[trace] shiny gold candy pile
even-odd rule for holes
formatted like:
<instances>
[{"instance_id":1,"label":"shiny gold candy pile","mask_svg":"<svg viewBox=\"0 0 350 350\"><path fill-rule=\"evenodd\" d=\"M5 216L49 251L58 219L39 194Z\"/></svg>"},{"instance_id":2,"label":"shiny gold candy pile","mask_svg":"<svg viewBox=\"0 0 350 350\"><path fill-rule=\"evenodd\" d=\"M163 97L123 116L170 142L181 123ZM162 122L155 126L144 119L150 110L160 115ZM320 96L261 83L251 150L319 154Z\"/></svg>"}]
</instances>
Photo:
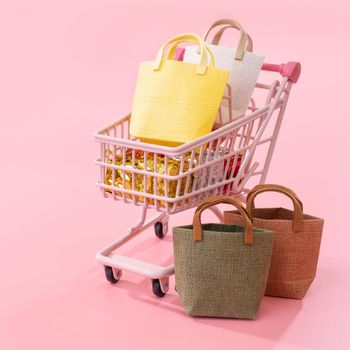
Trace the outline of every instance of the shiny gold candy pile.
<instances>
[{"instance_id":1,"label":"shiny gold candy pile","mask_svg":"<svg viewBox=\"0 0 350 350\"><path fill-rule=\"evenodd\" d=\"M145 161L142 151L135 151L134 162L134 167L132 164L132 149L127 149L125 156L125 165L123 165L123 156L119 153L115 158L115 165L122 166L130 169L131 171L108 168L106 169L105 184L113 187L113 171L115 171L115 177L114 186L121 189L132 190L132 169L145 170L149 172L154 172L154 163L156 163L156 176L139 174L134 173L134 191L143 192L160 196L166 196L165 187L167 181L168 197L175 198L178 180L167 180L157 176L165 174L164 155L157 155L155 161L154 153L148 153ZM169 156L166 175L174 176L179 175L181 159ZM183 195L185 190L187 176L181 179L179 195ZM192 186L195 175L192 173L188 179L189 183L187 189L187 193L192 192ZM113 154L109 149L106 155L108 164L113 164ZM186 157L184 164L184 172L189 169L190 157ZM141 195L135 195L137 201L144 203L145 197ZM147 203L154 204L154 199L146 198ZM131 194L125 193L125 198L132 198ZM165 201L159 201L160 206L165 206ZM118 190L115 194L122 195ZM106 192L112 193L112 190L106 190ZM123 183L124 176L124 185Z\"/></svg>"}]
</instances>

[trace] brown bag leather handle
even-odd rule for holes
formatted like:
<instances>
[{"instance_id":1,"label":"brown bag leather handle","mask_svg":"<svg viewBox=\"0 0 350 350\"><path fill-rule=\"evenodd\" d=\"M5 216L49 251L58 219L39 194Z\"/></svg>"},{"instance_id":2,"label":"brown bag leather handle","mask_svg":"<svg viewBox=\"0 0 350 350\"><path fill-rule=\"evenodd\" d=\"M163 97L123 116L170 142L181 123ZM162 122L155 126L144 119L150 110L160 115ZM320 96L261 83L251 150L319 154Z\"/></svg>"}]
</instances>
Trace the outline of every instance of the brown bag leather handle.
<instances>
[{"instance_id":1,"label":"brown bag leather handle","mask_svg":"<svg viewBox=\"0 0 350 350\"><path fill-rule=\"evenodd\" d=\"M235 29L239 29L237 26L233 25L229 25L220 29L215 35L212 40L211 44L214 45L218 45L224 32L227 31L225 30L231 28ZM247 41L245 51L252 52L253 50L253 43L251 38L249 34L247 32Z\"/></svg>"},{"instance_id":2,"label":"brown bag leather handle","mask_svg":"<svg viewBox=\"0 0 350 350\"><path fill-rule=\"evenodd\" d=\"M240 36L235 55L234 59L238 60L242 60L243 58L247 42L247 34L241 24L234 20L230 19L220 19L216 21L209 27L209 28L204 36L204 41L206 40L211 30L218 26L224 25L227 26L231 26L239 30L240 30Z\"/></svg>"},{"instance_id":3,"label":"brown bag leather handle","mask_svg":"<svg viewBox=\"0 0 350 350\"><path fill-rule=\"evenodd\" d=\"M245 223L244 244L253 244L253 226L247 211L241 204L238 200L231 197L223 196L212 196L203 201L197 208L194 214L193 221L193 237L194 241L201 241L203 238L201 222L201 216L202 212L212 206L223 203L230 204L234 206L239 210L242 215L244 219Z\"/></svg>"},{"instance_id":4,"label":"brown bag leather handle","mask_svg":"<svg viewBox=\"0 0 350 350\"><path fill-rule=\"evenodd\" d=\"M254 207L254 200L257 195L264 192L278 192L283 194L290 198L293 202L294 208L293 232L299 232L303 231L303 205L301 201L295 193L290 189L286 187L280 185L272 184L261 184L263 185L258 185L253 188L249 193L246 200L246 209L252 220L253 220L252 211Z\"/></svg>"}]
</instances>

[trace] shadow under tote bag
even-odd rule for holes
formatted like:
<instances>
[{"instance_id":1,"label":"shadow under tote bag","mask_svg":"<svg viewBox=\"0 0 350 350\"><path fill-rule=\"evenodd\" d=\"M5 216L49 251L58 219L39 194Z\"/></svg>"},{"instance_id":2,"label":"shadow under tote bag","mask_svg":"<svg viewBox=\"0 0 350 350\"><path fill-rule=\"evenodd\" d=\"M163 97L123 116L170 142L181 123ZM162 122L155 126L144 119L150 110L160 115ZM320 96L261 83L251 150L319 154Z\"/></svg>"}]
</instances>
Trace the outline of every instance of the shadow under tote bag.
<instances>
[{"instance_id":1,"label":"shadow under tote bag","mask_svg":"<svg viewBox=\"0 0 350 350\"><path fill-rule=\"evenodd\" d=\"M301 201L293 191L285 187L278 185L267 184L265 185L259 185L253 188L247 197L247 212L252 218L254 226L264 229L272 230L275 232L272 259L265 295L300 299L304 297L312 282L315 276L320 248L321 239L324 220L307 214L303 214L303 206ZM294 210L290 210L283 208L254 208L254 198L259 194L267 191L278 192L288 196L293 202L294 206ZM224 213L226 223L236 222L243 222L239 212L234 211Z\"/></svg>"},{"instance_id":2,"label":"shadow under tote bag","mask_svg":"<svg viewBox=\"0 0 350 350\"><path fill-rule=\"evenodd\" d=\"M228 82L231 86L232 96L232 119L236 119L240 116L244 115L248 107L250 99L252 95L265 57L252 52L253 48L251 37L246 33L241 25L236 21L229 19L222 19L214 22L209 28L204 37L204 40L207 40L209 33L217 26L226 25L217 32L212 41L212 45L208 45L214 55L217 67L223 68L229 70L230 74ZM233 48L218 46L222 33L229 28L240 29L240 36L237 48ZM198 47L194 46L187 46L184 55L184 61L189 62L198 62ZM229 115L228 106L224 106L221 111L221 120L217 119L215 123L224 124L229 122Z\"/></svg>"},{"instance_id":3,"label":"shadow under tote bag","mask_svg":"<svg viewBox=\"0 0 350 350\"><path fill-rule=\"evenodd\" d=\"M154 62L144 62L140 64L131 117L130 132L132 136L146 142L169 146L177 146L193 140L210 132L213 126L215 119L224 91L228 76L228 71L216 68L214 57L210 61L210 65L208 66L210 51L204 41L194 34L185 34L175 37L162 45ZM195 43L199 46L200 56L198 64L173 60L174 48L182 42L190 42ZM164 50L170 45L170 51L165 59Z\"/></svg>"},{"instance_id":4,"label":"shadow under tote bag","mask_svg":"<svg viewBox=\"0 0 350 350\"><path fill-rule=\"evenodd\" d=\"M182 304L189 315L194 316L201 316L254 319L258 311L265 289L271 259L273 239L273 231L253 228L252 223L246 211L236 199L223 196L214 196L207 199L198 206L193 218L193 225L177 227L173 227L173 234L176 288ZM218 224L201 224L201 213L206 209L219 203L227 203L237 207L245 226Z\"/></svg>"}]
</instances>

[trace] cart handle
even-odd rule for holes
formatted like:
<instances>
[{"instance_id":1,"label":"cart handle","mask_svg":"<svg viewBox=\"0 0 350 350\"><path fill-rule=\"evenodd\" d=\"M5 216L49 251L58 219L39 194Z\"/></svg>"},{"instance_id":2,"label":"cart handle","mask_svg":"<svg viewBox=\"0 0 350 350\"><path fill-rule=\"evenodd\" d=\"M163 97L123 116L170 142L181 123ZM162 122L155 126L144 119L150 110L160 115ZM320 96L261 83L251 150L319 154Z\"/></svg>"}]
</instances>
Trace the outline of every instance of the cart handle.
<instances>
[{"instance_id":1,"label":"cart handle","mask_svg":"<svg viewBox=\"0 0 350 350\"><path fill-rule=\"evenodd\" d=\"M277 72L281 74L284 77L288 77L289 80L293 83L297 83L298 80L301 73L301 64L298 62L291 61L284 64L274 64L264 63L262 67L262 70L267 71Z\"/></svg>"},{"instance_id":2,"label":"cart handle","mask_svg":"<svg viewBox=\"0 0 350 350\"><path fill-rule=\"evenodd\" d=\"M298 62L291 61L285 64L274 64L264 63L262 67L262 70L266 71L270 71L279 73L284 77L288 77L289 80L293 83L297 83L298 80L301 72L301 64ZM185 50L185 49L186 48L177 46L175 52L174 60L183 61Z\"/></svg>"}]
</instances>

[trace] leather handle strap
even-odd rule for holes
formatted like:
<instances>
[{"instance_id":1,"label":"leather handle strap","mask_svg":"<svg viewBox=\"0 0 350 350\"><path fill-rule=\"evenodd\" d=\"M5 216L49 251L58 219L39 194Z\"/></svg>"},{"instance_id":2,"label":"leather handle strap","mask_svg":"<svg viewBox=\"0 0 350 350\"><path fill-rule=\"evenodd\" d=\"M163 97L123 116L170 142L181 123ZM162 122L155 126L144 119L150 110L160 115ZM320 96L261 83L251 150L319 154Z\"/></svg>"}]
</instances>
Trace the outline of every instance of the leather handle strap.
<instances>
[{"instance_id":1,"label":"leather handle strap","mask_svg":"<svg viewBox=\"0 0 350 350\"><path fill-rule=\"evenodd\" d=\"M208 61L208 50L209 50L204 42L198 35L190 33L186 33L181 35L174 37L163 44L160 49L153 64L153 70L160 70L164 59L164 52L165 48L174 43L178 44L181 42L189 42L197 44L199 46L200 58L198 66L197 73L202 75L206 73ZM210 63L211 67L215 67L215 60L212 59Z\"/></svg>"},{"instance_id":2,"label":"leather handle strap","mask_svg":"<svg viewBox=\"0 0 350 350\"><path fill-rule=\"evenodd\" d=\"M223 203L230 204L237 208L243 216L245 223L244 244L253 244L253 226L250 218L248 213L238 200L234 198L225 196L212 196L203 201L197 208L194 214L193 221L193 237L194 241L202 241L203 237L201 222L201 216L202 212L212 206Z\"/></svg>"},{"instance_id":3,"label":"leather handle strap","mask_svg":"<svg viewBox=\"0 0 350 350\"><path fill-rule=\"evenodd\" d=\"M215 35L212 40L211 44L214 45L218 45L224 32L227 31L225 30L231 28L235 29L239 29L239 28L233 25L229 25L220 29ZM247 41L245 49L245 51L252 52L253 50L253 44L252 39L248 33L246 33L247 35Z\"/></svg>"},{"instance_id":4,"label":"leather handle strap","mask_svg":"<svg viewBox=\"0 0 350 350\"><path fill-rule=\"evenodd\" d=\"M237 60L242 60L244 55L246 45L247 41L247 35L245 31L240 23L234 20L230 19L220 19L216 21L209 27L209 28L204 36L204 41L206 40L211 30L218 26L224 25L228 26L226 25L232 26L240 31L240 37L236 50L235 57L233 57Z\"/></svg>"},{"instance_id":5,"label":"leather handle strap","mask_svg":"<svg viewBox=\"0 0 350 350\"><path fill-rule=\"evenodd\" d=\"M254 207L254 200L257 195L264 192L276 192L281 193L285 195L290 198L293 202L294 208L293 232L299 232L303 231L303 205L301 201L295 193L290 189L286 187L280 185L272 184L262 184L254 187L249 193L246 200L246 209L253 221L252 210Z\"/></svg>"}]
</instances>

